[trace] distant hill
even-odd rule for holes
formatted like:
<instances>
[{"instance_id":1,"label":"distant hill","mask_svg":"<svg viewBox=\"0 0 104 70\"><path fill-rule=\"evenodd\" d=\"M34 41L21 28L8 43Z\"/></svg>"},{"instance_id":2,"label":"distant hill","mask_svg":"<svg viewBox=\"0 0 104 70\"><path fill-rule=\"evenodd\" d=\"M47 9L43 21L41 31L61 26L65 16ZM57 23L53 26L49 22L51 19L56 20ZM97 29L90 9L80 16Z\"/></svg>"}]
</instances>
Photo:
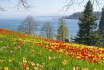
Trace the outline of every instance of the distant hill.
<instances>
[{"instance_id":1,"label":"distant hill","mask_svg":"<svg viewBox=\"0 0 104 70\"><path fill-rule=\"evenodd\" d=\"M76 12L71 15L69 16L64 17L67 19L78 19L81 14L81 12ZM101 12L94 12L94 13L97 17L99 20L101 16Z\"/></svg>"}]
</instances>

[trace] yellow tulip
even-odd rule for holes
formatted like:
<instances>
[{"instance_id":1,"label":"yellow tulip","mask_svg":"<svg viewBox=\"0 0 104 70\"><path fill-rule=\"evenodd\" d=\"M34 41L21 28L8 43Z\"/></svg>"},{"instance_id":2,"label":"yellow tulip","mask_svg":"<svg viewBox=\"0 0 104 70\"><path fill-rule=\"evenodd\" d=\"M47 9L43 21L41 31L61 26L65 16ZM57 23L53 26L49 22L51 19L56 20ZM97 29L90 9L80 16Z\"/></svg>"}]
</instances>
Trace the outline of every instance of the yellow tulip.
<instances>
[{"instance_id":1,"label":"yellow tulip","mask_svg":"<svg viewBox=\"0 0 104 70\"><path fill-rule=\"evenodd\" d=\"M4 70L9 70L8 67L4 67Z\"/></svg>"}]
</instances>

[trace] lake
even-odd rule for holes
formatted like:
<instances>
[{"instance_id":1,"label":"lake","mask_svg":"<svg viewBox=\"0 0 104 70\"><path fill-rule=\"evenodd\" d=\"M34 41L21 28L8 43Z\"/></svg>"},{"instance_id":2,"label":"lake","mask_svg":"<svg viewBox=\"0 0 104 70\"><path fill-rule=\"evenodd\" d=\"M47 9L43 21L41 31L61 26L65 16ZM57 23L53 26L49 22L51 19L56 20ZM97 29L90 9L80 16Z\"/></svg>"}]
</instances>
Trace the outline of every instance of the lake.
<instances>
[{"instance_id":1,"label":"lake","mask_svg":"<svg viewBox=\"0 0 104 70\"><path fill-rule=\"evenodd\" d=\"M36 16L38 17L34 17L35 22L38 23L38 29L36 33L37 33L38 36L40 33L41 28L44 23L48 21L52 24L53 24L54 29L54 33L57 33L57 30L60 22L59 19L61 17L57 16ZM16 32L18 25L19 27L20 23L26 18L15 18L9 19L11 18L7 19L2 19L4 18L0 19L0 28L8 29L8 23L9 25L11 30L15 30ZM74 35L72 36L76 35L76 34L78 30L78 20L76 19L65 19L66 24L70 32L70 35Z\"/></svg>"}]
</instances>

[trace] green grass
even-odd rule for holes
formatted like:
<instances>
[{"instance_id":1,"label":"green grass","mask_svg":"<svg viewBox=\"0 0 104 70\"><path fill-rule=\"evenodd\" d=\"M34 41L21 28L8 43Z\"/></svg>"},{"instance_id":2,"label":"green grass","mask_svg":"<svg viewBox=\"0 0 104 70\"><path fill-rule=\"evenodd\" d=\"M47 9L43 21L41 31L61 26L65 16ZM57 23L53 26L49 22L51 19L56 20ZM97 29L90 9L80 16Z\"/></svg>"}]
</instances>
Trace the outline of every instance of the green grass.
<instances>
[{"instance_id":1,"label":"green grass","mask_svg":"<svg viewBox=\"0 0 104 70\"><path fill-rule=\"evenodd\" d=\"M68 70L75 70L72 68L76 67L80 67L80 69L78 70L82 70L82 68L89 68L89 70L94 70L95 68L97 69L104 70L104 64L103 60L100 64L93 63L87 60L78 60L73 57L70 57L66 55L63 53L57 53L53 51L50 51L44 48L45 47L41 47L37 45L36 46L36 42L40 42L41 40L36 37L32 38L34 37L28 35L25 37L19 37L21 36L10 34L12 35L6 35L6 34L4 35L0 34L0 61L1 59L0 64L0 70L7 70L3 68L8 67L9 70L27 70L24 68L24 64L26 64L29 69L30 70L36 70L33 68L41 68L37 70L42 70ZM24 63L23 60L24 58L26 58L25 60L28 62ZM26 42L25 43L23 46L22 42ZM15 39L18 39L18 40L18 41L15 41ZM6 48L6 46L9 46L9 48ZM19 45L22 48L18 48ZM36 64L32 66L32 63ZM11 53L9 52L13 51L13 53ZM45 42L44 40L41 42ZM19 39L23 39L21 40L20 41ZM64 62L65 64L65 65L63 64ZM11 60L13 61L10 61Z\"/></svg>"}]
</instances>

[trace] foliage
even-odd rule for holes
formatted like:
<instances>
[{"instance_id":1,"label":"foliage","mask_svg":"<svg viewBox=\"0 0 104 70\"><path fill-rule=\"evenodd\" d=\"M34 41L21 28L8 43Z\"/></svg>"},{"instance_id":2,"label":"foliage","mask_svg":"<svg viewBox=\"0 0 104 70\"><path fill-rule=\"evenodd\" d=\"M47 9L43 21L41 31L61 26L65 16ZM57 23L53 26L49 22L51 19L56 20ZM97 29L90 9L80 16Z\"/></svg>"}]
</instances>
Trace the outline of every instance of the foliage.
<instances>
[{"instance_id":1,"label":"foliage","mask_svg":"<svg viewBox=\"0 0 104 70\"><path fill-rule=\"evenodd\" d=\"M37 23L35 22L33 17L31 16L27 16L25 20L19 25L17 30L21 32L32 34L34 34L34 30L35 32L37 28Z\"/></svg>"},{"instance_id":2,"label":"foliage","mask_svg":"<svg viewBox=\"0 0 104 70\"><path fill-rule=\"evenodd\" d=\"M102 9L102 14L101 19L99 23L99 28L101 32L101 35L102 33L104 37L104 6Z\"/></svg>"},{"instance_id":3,"label":"foliage","mask_svg":"<svg viewBox=\"0 0 104 70\"><path fill-rule=\"evenodd\" d=\"M98 46L99 45L100 47L101 41L100 43L101 39L100 37L101 37L98 32L97 29L97 25L96 21L97 19L95 15L93 13L93 6L89 0L88 2L83 13L83 14L79 19L79 24L78 22L79 27L79 31L78 31L77 35L74 40L77 44L78 43L89 45L94 45Z\"/></svg>"},{"instance_id":4,"label":"foliage","mask_svg":"<svg viewBox=\"0 0 104 70\"><path fill-rule=\"evenodd\" d=\"M63 18L61 18L60 21L60 25L58 29L58 35L55 37L59 40L65 41L65 39L68 39L69 33L69 31L66 25L65 26L65 22Z\"/></svg>"},{"instance_id":5,"label":"foliage","mask_svg":"<svg viewBox=\"0 0 104 70\"><path fill-rule=\"evenodd\" d=\"M54 29L52 24L50 22L46 22L41 28L41 31L40 36L46 37L47 38L51 38L51 40L54 36L54 34L53 29Z\"/></svg>"}]
</instances>

